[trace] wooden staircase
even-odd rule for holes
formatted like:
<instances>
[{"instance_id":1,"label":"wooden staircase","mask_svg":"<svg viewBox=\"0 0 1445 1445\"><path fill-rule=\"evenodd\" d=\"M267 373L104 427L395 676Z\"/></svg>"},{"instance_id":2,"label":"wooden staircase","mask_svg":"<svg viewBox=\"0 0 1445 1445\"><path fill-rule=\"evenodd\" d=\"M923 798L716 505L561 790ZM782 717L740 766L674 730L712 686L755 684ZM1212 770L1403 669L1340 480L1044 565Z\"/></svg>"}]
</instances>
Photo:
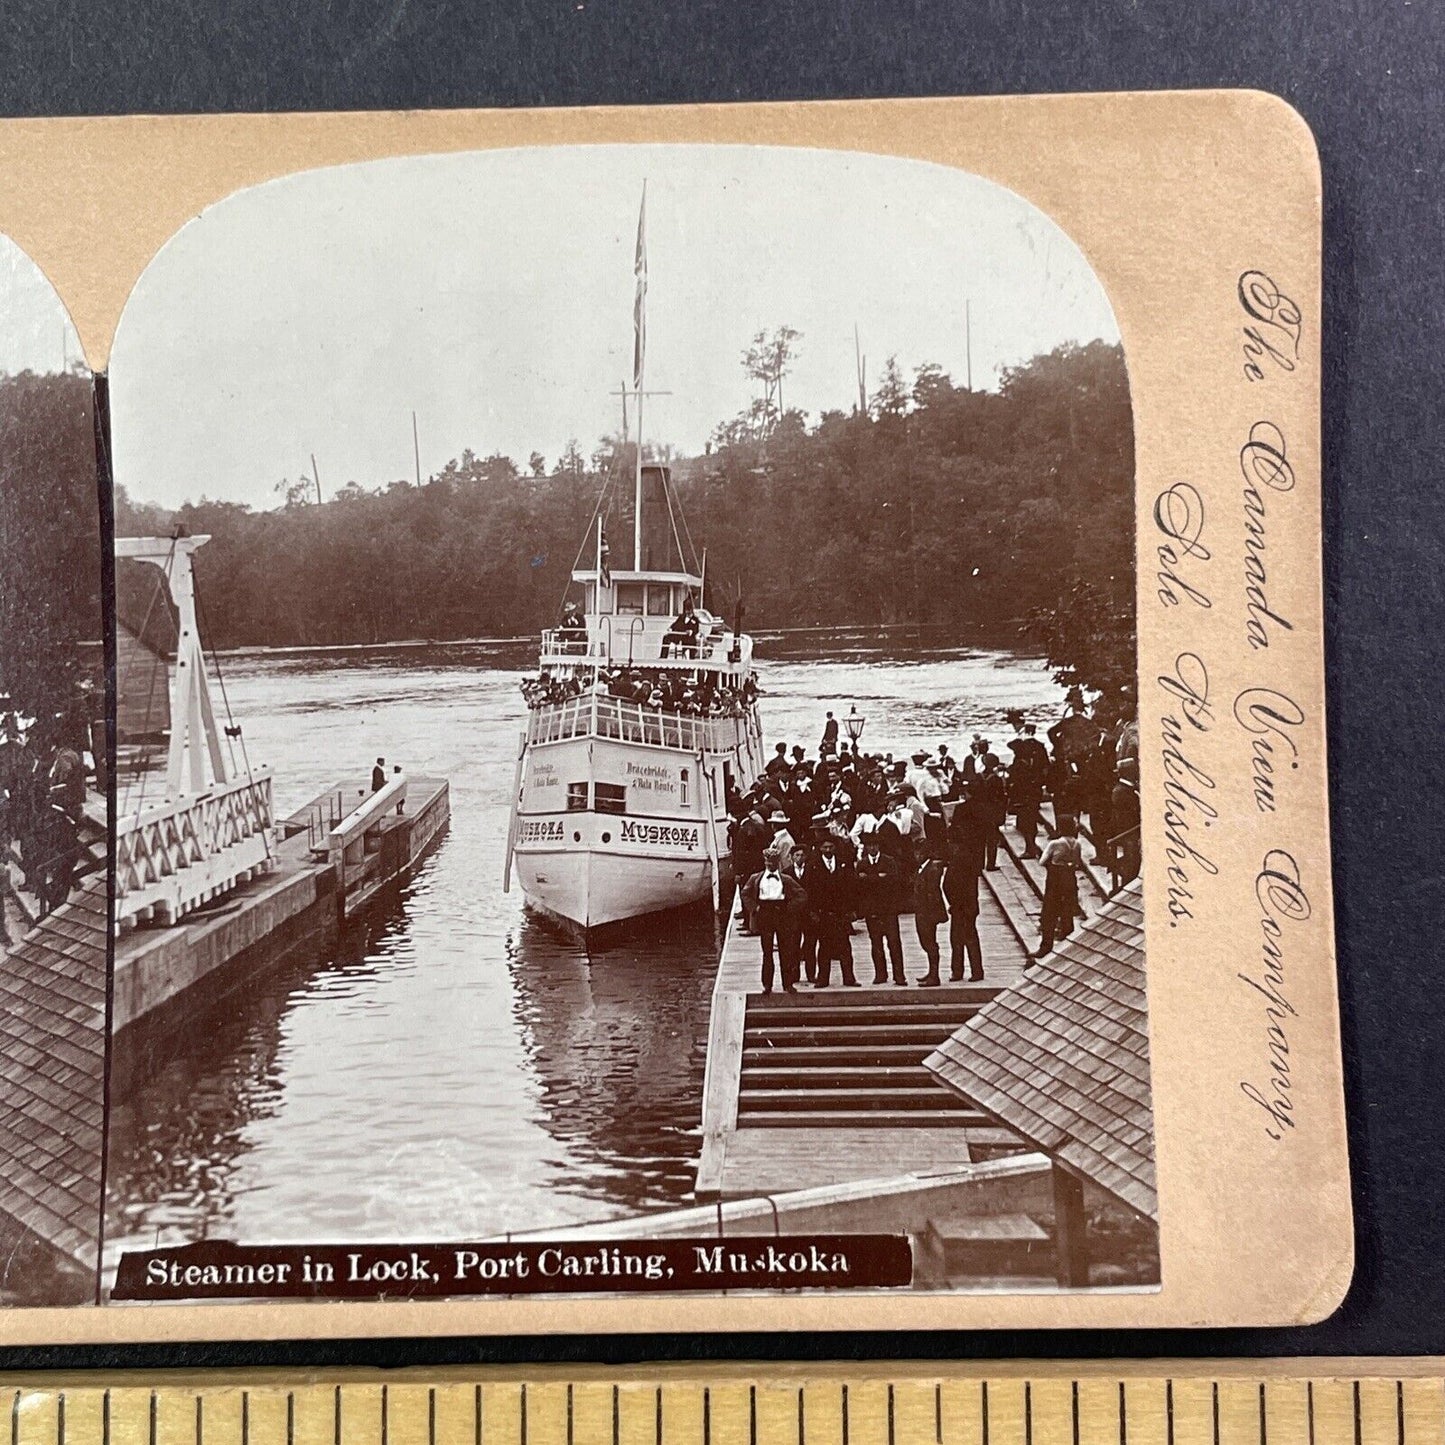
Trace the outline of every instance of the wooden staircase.
<instances>
[{"instance_id":1,"label":"wooden staircase","mask_svg":"<svg viewBox=\"0 0 1445 1445\"><path fill-rule=\"evenodd\" d=\"M982 875L984 885L997 901L1016 937L1026 950L1032 950L1039 941L1039 926L1046 872L1040 859L1024 858L1020 841L1011 821L1000 829L1002 845L999 851L999 867ZM1095 855L1093 839L1088 830L1080 825L1079 837L1085 861L1079 876L1079 896L1086 913L1091 916L1111 896L1108 870L1091 860ZM1042 827L1050 837L1057 836L1057 827L1052 814L1052 805L1048 805L1041 814Z\"/></svg>"},{"instance_id":2,"label":"wooden staircase","mask_svg":"<svg viewBox=\"0 0 1445 1445\"><path fill-rule=\"evenodd\" d=\"M723 943L710 1016L696 1191L699 1201L755 1199L809 1188L847 1187L862 1181L928 1176L1025 1152L1022 1140L975 1110L923 1069L923 1060L985 1005L1021 979L1027 950L990 890L981 889L979 928L986 979L925 989L917 985L928 964L909 917L900 930L907 984L813 990L804 985L793 995L760 993L759 941L730 927ZM852 945L856 969L871 974L868 942L855 931ZM947 957L946 928L939 936Z\"/></svg>"},{"instance_id":3,"label":"wooden staircase","mask_svg":"<svg viewBox=\"0 0 1445 1445\"><path fill-rule=\"evenodd\" d=\"M990 986L961 984L929 989L883 986L800 995L792 998L749 997L745 1014L738 1099L737 1127L880 1127L970 1126L988 1128L988 1119L963 1104L921 1067L923 1059L1001 990Z\"/></svg>"}]
</instances>

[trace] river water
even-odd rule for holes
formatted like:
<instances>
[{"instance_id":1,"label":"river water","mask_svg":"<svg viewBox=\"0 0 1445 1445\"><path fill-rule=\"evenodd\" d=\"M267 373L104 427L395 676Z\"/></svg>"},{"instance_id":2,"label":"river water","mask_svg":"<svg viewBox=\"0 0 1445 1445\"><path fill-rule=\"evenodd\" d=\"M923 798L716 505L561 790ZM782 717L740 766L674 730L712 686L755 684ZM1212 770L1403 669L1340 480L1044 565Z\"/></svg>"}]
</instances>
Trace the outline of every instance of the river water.
<instances>
[{"instance_id":1,"label":"river water","mask_svg":"<svg viewBox=\"0 0 1445 1445\"><path fill-rule=\"evenodd\" d=\"M166 1038L158 1069L111 1102L107 1253L215 1237L252 1243L458 1239L593 1220L689 1203L697 1148L703 1057L715 948L711 919L697 916L591 957L524 911L519 893L501 893L509 792L524 710L517 682L534 665L535 643L475 643L363 650L245 654L223 658L225 690L253 762L272 766L281 817L349 775L361 787L375 756L451 783L451 830L390 909L353 932L265 969ZM1059 715L1063 696L1040 661L984 648L934 647L841 633L758 637L765 737L815 749L826 710L865 715L864 749L903 752L945 741L961 755L975 730L1003 743L1003 711L1016 705L1044 723Z\"/></svg>"}]
</instances>

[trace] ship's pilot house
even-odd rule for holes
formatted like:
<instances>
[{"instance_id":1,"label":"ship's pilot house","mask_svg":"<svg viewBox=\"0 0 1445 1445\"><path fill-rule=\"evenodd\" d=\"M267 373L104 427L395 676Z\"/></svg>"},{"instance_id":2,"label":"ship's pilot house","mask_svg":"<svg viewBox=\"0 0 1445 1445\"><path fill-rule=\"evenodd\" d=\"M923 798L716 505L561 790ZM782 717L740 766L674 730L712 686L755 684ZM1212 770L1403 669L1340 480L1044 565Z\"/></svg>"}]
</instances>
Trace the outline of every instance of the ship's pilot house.
<instances>
[{"instance_id":1,"label":"ship's pilot house","mask_svg":"<svg viewBox=\"0 0 1445 1445\"><path fill-rule=\"evenodd\" d=\"M582 623L557 629L558 651L574 657L584 655L617 663L683 662L726 658L728 630L724 622L699 604L703 578L686 572L612 572L609 586L602 584L595 570L573 572L574 581L582 583L584 595Z\"/></svg>"},{"instance_id":2,"label":"ship's pilot house","mask_svg":"<svg viewBox=\"0 0 1445 1445\"><path fill-rule=\"evenodd\" d=\"M725 622L702 607L703 579L701 571L687 565L675 522L677 509L666 467L644 464L640 486L659 503L643 509L644 527L636 538L636 556L633 570L603 569L605 543L600 525L595 535L596 565L572 571L572 581L582 589L582 607L570 604L560 627L544 634L544 662L581 661L658 665L727 665L741 660L730 656L735 642Z\"/></svg>"}]
</instances>

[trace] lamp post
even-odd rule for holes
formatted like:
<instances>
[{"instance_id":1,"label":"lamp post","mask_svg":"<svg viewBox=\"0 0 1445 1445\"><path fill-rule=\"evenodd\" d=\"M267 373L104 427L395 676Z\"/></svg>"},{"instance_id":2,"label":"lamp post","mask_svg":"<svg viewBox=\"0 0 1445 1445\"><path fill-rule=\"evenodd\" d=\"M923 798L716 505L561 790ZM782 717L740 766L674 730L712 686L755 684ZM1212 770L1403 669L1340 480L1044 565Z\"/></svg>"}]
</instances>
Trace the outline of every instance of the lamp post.
<instances>
[{"instance_id":1,"label":"lamp post","mask_svg":"<svg viewBox=\"0 0 1445 1445\"><path fill-rule=\"evenodd\" d=\"M851 704L849 714L845 720L845 727L851 743L854 756L858 756L858 745L864 730L866 718L857 711L856 704Z\"/></svg>"}]
</instances>

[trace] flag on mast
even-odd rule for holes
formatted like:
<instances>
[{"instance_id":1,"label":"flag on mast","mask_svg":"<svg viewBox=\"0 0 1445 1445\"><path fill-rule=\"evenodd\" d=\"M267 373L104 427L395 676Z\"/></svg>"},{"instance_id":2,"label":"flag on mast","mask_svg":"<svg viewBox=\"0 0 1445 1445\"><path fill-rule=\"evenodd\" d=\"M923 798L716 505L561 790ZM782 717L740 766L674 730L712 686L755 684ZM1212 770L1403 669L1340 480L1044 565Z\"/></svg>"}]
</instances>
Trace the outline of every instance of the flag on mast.
<instances>
[{"instance_id":1,"label":"flag on mast","mask_svg":"<svg viewBox=\"0 0 1445 1445\"><path fill-rule=\"evenodd\" d=\"M598 522L597 553L597 565L600 587L610 589L612 585L610 569L610 553L605 532L605 527L600 516Z\"/></svg>"},{"instance_id":2,"label":"flag on mast","mask_svg":"<svg viewBox=\"0 0 1445 1445\"><path fill-rule=\"evenodd\" d=\"M638 226L634 268L636 280L636 288L634 308L634 390L641 392L643 384L646 331L647 262L645 229L646 209L646 185L644 181Z\"/></svg>"}]
</instances>

